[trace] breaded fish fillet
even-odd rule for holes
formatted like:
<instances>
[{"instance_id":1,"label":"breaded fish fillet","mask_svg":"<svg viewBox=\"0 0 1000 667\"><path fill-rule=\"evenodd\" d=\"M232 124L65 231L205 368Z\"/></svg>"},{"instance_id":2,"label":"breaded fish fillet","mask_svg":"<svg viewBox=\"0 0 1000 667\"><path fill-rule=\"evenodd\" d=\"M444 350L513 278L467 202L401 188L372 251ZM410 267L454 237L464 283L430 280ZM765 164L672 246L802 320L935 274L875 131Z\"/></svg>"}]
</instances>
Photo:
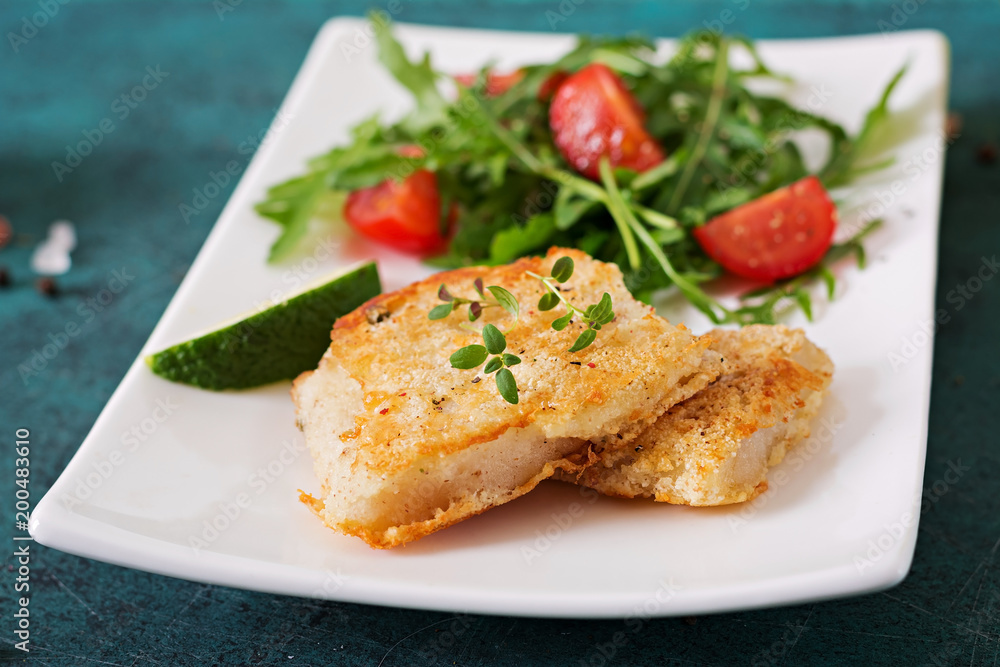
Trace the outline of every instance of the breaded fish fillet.
<instances>
[{"instance_id":1,"label":"breaded fish fillet","mask_svg":"<svg viewBox=\"0 0 1000 667\"><path fill-rule=\"evenodd\" d=\"M750 500L767 489L767 469L781 462L789 448L809 436L809 422L816 414L832 377L833 365L825 353L807 340L803 332L782 326L755 325L736 331L712 331L712 348L724 355L724 375L693 397L671 408L626 448L600 454L600 461L578 474L560 473L557 478L591 487L604 494L621 497L650 497L662 502L701 506L723 505Z\"/></svg>"},{"instance_id":2,"label":"breaded fish fillet","mask_svg":"<svg viewBox=\"0 0 1000 667\"><path fill-rule=\"evenodd\" d=\"M617 266L596 261L579 251L553 248L546 258L526 258L505 266L468 268L442 273L395 292L381 295L335 323L330 347L316 371L303 374L295 381L291 395L323 489L317 497L301 496L329 527L360 537L374 547L387 548L408 542L526 493L559 468L578 470L591 461L590 442L612 451L633 439L668 407L695 394L719 375L721 356L709 350L710 339L696 337L682 327L675 327L629 295ZM479 370L460 370L450 367L449 355L464 346L483 342L480 336L459 326L468 319L464 310L437 321L427 319L442 283L456 296L474 297L473 280L507 288L521 304L520 321L506 336L508 350L523 358L512 370L520 391L517 405L505 402L491 377ZM605 290L612 296L616 318L601 329L593 345L576 353L567 352L584 327L578 320L559 333L550 327L563 308L541 313L536 306L544 288L525 272L548 275L556 259L564 255L576 261L576 271L562 289L566 298L581 308L599 301ZM477 326L490 322L505 330L513 319L500 308L487 308Z\"/></svg>"}]
</instances>

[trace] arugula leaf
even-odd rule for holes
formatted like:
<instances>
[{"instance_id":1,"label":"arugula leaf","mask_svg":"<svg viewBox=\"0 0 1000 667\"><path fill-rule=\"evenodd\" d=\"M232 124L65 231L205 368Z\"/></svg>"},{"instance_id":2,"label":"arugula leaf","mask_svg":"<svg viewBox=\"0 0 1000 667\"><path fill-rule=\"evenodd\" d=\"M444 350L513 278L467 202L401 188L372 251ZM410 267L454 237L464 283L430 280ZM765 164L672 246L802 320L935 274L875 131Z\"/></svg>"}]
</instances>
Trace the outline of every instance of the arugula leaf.
<instances>
[{"instance_id":1,"label":"arugula leaf","mask_svg":"<svg viewBox=\"0 0 1000 667\"><path fill-rule=\"evenodd\" d=\"M683 38L667 63L655 57L652 43L642 38L603 39L583 36L571 51L554 62L523 66L520 79L496 97L488 96L486 67L470 87L458 85L455 99L443 97L437 84L447 76L435 71L427 55L412 61L383 24L376 30L380 62L414 97L414 109L392 125L373 115L353 128L349 143L310 160L304 174L271 188L256 210L282 227L269 261L282 261L303 245L316 217L338 219L346 193L427 168L436 174L441 204L441 229L450 239L445 253L426 261L443 269L482 263L502 263L558 245L576 247L601 260L620 264L632 294L648 302L654 291L672 287L717 322L772 322L791 306L812 314L809 285L821 282L832 299L836 278L828 266L838 256L853 255L861 265L865 257L861 241L832 247L821 265L803 275L769 287L730 310L711 297L701 285L721 274L722 268L704 254L690 232L717 215L806 176L809 172L795 139L800 130L822 131L829 140L828 157L818 176L831 188L888 163L865 160L889 115L888 102L906 68L897 72L865 119L862 129L852 138L839 123L748 87L749 79L789 80L766 65L750 39L699 32ZM645 127L669 157L643 174L602 164L600 183L582 178L565 162L554 145L548 119L548 101L538 94L554 74L573 72L595 61L616 69L646 112ZM419 146L421 158L400 155L402 147ZM469 320L476 321L483 305L469 302ZM750 57L729 62L729 51L745 50ZM569 325L572 313L552 323L559 330ZM554 296L546 296L540 305L555 307Z\"/></svg>"},{"instance_id":2,"label":"arugula leaf","mask_svg":"<svg viewBox=\"0 0 1000 667\"><path fill-rule=\"evenodd\" d=\"M501 264L506 263L535 251L543 251L547 248L555 230L555 222L550 212L532 216L524 225L512 225L496 233L490 242L489 259L491 263Z\"/></svg>"},{"instance_id":3,"label":"arugula leaf","mask_svg":"<svg viewBox=\"0 0 1000 667\"><path fill-rule=\"evenodd\" d=\"M323 174L314 173L296 180L294 187L285 187L279 196L273 197L255 207L258 212L278 222L283 226L281 234L271 247L268 258L269 263L279 262L292 255L301 242L307 235L313 214L323 197L329 193Z\"/></svg>"},{"instance_id":4,"label":"arugula leaf","mask_svg":"<svg viewBox=\"0 0 1000 667\"><path fill-rule=\"evenodd\" d=\"M859 268L864 268L864 257L863 240L882 225L882 220L875 220L866 224L855 234L845 241L832 245L818 265L798 276L748 292L740 297L743 305L730 313L730 321L741 324L758 323L773 323L777 321L778 315L790 305L796 305L801 308L808 319L812 320L811 298L805 288L818 280L824 283L828 299L834 299L835 277L831 269L833 265L854 254Z\"/></svg>"},{"instance_id":5,"label":"arugula leaf","mask_svg":"<svg viewBox=\"0 0 1000 667\"><path fill-rule=\"evenodd\" d=\"M379 60L396 79L413 94L416 104L413 110L402 123L411 132L421 132L444 122L449 104L445 100L437 88L437 74L431 66L429 54L425 54L421 61L416 63L410 61L401 45L387 28L375 31L379 52Z\"/></svg>"},{"instance_id":6,"label":"arugula leaf","mask_svg":"<svg viewBox=\"0 0 1000 667\"><path fill-rule=\"evenodd\" d=\"M594 209L597 203L590 199L576 197L576 192L569 188L561 188L555 200L554 209L554 227L560 230L569 229L587 213Z\"/></svg>"},{"instance_id":7,"label":"arugula leaf","mask_svg":"<svg viewBox=\"0 0 1000 667\"><path fill-rule=\"evenodd\" d=\"M276 222L284 227L288 227L295 215L296 210L302 201L308 200L316 189L325 189L325 184L321 174L311 172L305 175L292 179L268 190L268 198L255 206L255 212Z\"/></svg>"},{"instance_id":8,"label":"arugula leaf","mask_svg":"<svg viewBox=\"0 0 1000 667\"><path fill-rule=\"evenodd\" d=\"M852 180L856 171L865 167L858 167L856 163L887 120L889 115L888 102L892 93L907 70L908 65L904 65L895 74L887 84L875 106L867 113L862 127L858 135L849 143L845 143L820 173L820 178L827 187L836 187Z\"/></svg>"}]
</instances>

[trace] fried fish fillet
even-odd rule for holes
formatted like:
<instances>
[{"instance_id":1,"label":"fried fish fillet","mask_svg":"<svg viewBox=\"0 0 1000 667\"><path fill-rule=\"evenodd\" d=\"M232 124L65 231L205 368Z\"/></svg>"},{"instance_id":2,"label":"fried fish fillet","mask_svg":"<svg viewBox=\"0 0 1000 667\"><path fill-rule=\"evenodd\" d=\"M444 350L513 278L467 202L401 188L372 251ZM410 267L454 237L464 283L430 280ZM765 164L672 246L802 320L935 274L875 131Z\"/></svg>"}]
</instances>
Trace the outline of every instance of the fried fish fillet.
<instances>
[{"instance_id":1,"label":"fried fish fillet","mask_svg":"<svg viewBox=\"0 0 1000 667\"><path fill-rule=\"evenodd\" d=\"M629 295L618 267L596 261L577 250L552 248L546 258L526 258L506 266L465 268L444 273L373 299L334 324L331 346L316 369L297 378L292 391L299 426L304 432L323 488L316 498L304 492L301 497L328 526L363 539L373 547L387 548L411 541L528 492L558 469L580 470L592 460L592 442L611 452L633 439L670 406L695 394L718 376L722 357L708 348L711 341L672 325ZM478 371L451 368L448 356L460 347L482 342L480 335L459 326L468 319L462 309L437 322L427 319L442 283L456 296L474 298L473 280L509 289L521 305L520 321L506 334L507 350L523 358L512 370L520 391L518 404L507 403L499 394L492 377ZM603 327L592 346L573 354L567 351L585 326L577 320L560 333L550 327L563 308L542 312L535 305L544 292L540 282L525 272L548 275L557 257L573 258L577 271L563 287L564 297L581 308L598 301L606 290L613 299L615 319ZM500 308L486 308L477 326L490 322L505 330L513 320Z\"/></svg>"},{"instance_id":2,"label":"fried fish fillet","mask_svg":"<svg viewBox=\"0 0 1000 667\"><path fill-rule=\"evenodd\" d=\"M667 411L625 449L600 453L600 461L580 473L561 472L557 478L591 487L604 494L621 497L650 497L661 502L700 506L723 505L751 500L767 489L767 469L781 462L789 448L809 436L809 421L815 416L832 377L833 366L827 355L805 338L804 332L781 326L756 325L737 331L712 331L712 348L724 356L724 373L705 389Z\"/></svg>"}]
</instances>

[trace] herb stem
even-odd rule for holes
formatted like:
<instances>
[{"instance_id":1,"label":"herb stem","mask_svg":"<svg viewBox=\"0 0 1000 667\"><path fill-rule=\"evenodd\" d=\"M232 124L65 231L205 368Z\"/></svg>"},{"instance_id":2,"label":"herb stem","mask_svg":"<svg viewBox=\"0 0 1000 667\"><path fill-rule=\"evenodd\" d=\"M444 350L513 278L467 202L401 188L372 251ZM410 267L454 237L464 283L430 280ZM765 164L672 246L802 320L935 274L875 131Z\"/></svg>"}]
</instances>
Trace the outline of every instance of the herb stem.
<instances>
[{"instance_id":1,"label":"herb stem","mask_svg":"<svg viewBox=\"0 0 1000 667\"><path fill-rule=\"evenodd\" d=\"M720 304L712 299L699 287L677 272L659 245L642 225L633 219L632 224L636 235L657 261L666 274L690 301L704 313L716 324L724 323L730 316L730 311ZM719 308L723 312L721 316L715 312L715 308Z\"/></svg>"},{"instance_id":2,"label":"herb stem","mask_svg":"<svg viewBox=\"0 0 1000 667\"><path fill-rule=\"evenodd\" d=\"M495 135L511 152L516 157L532 172L539 174L543 174L546 168L544 164L539 160L519 141L505 128L501 126L493 116L480 106L480 113L490 127L490 129Z\"/></svg>"},{"instance_id":3,"label":"herb stem","mask_svg":"<svg viewBox=\"0 0 1000 667\"><path fill-rule=\"evenodd\" d=\"M600 48L594 50L592 57L592 62L599 62L619 71L624 72L633 76L641 76L650 70L650 64L632 55L606 49Z\"/></svg>"},{"instance_id":4,"label":"herb stem","mask_svg":"<svg viewBox=\"0 0 1000 667\"><path fill-rule=\"evenodd\" d=\"M715 129L719 120L726 89L726 81L728 73L728 52L729 42L724 36L719 42L712 84L712 89L706 113L696 145L681 175L679 182L672 195L667 208L671 213L676 213L693 176L695 171L704 157L710 142L715 133Z\"/></svg>"},{"instance_id":5,"label":"herb stem","mask_svg":"<svg viewBox=\"0 0 1000 667\"><path fill-rule=\"evenodd\" d=\"M614 211L618 210L623 222L647 249L670 279L694 305L711 318L714 323L722 323L730 314L726 308L712 299L696 285L677 272L659 245L628 207L623 199L606 158L600 163L601 175L614 208L610 209L617 222L618 218ZM716 313L715 308L719 308L723 313L722 317Z\"/></svg>"},{"instance_id":6,"label":"herb stem","mask_svg":"<svg viewBox=\"0 0 1000 667\"><path fill-rule=\"evenodd\" d=\"M632 209L650 224L655 227L666 230L679 229L679 222L674 218L654 209L635 203L630 203Z\"/></svg>"},{"instance_id":7,"label":"herb stem","mask_svg":"<svg viewBox=\"0 0 1000 667\"><path fill-rule=\"evenodd\" d=\"M555 167L544 167L538 174L544 177L557 182L564 186L568 187L581 195L602 203L607 203L607 194L605 190L590 181Z\"/></svg>"},{"instance_id":8,"label":"herb stem","mask_svg":"<svg viewBox=\"0 0 1000 667\"><path fill-rule=\"evenodd\" d=\"M577 308L573 305L562 295L561 291L557 289L552 285L551 278L541 276L530 271L526 271L526 274L539 280L561 301L566 308L575 313L582 315L584 311Z\"/></svg>"},{"instance_id":9,"label":"herb stem","mask_svg":"<svg viewBox=\"0 0 1000 667\"><path fill-rule=\"evenodd\" d=\"M504 144L532 173L556 182L594 201L610 206L607 190L585 179L559 168L545 165L536 158L505 129L500 126L489 115L484 113L485 117L489 119L493 131ZM625 202L651 224L662 229L676 229L679 225L674 218L654 209L635 203ZM637 248L631 243L633 250L629 250L628 231L622 233L631 266L637 269Z\"/></svg>"},{"instance_id":10,"label":"herb stem","mask_svg":"<svg viewBox=\"0 0 1000 667\"><path fill-rule=\"evenodd\" d=\"M640 265L639 249L631 228L635 226L641 227L621 195L614 178L607 156L601 158L599 165L599 172L607 193L606 204L607 208L619 230L629 263L632 269L638 269ZM634 221L635 225L630 224Z\"/></svg>"}]
</instances>

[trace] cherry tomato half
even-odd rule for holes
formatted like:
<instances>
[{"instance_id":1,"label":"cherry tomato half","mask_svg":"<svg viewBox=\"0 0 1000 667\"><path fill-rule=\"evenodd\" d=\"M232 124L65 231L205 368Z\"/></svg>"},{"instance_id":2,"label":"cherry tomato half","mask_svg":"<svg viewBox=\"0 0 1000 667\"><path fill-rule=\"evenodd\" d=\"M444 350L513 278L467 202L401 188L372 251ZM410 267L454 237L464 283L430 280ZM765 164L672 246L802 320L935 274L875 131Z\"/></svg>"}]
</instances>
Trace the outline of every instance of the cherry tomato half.
<instances>
[{"instance_id":1,"label":"cherry tomato half","mask_svg":"<svg viewBox=\"0 0 1000 667\"><path fill-rule=\"evenodd\" d=\"M488 97L495 97L501 95L522 79L525 74L521 69L508 73L487 72L485 92ZM560 70L553 73L546 78L539 87L537 95L538 101L547 102L564 80L568 77L568 73ZM473 86L477 78L477 74L460 74L454 76L455 81L467 87Z\"/></svg>"},{"instance_id":2,"label":"cherry tomato half","mask_svg":"<svg viewBox=\"0 0 1000 667\"><path fill-rule=\"evenodd\" d=\"M495 97L503 94L511 87L523 78L523 73L520 69L509 73L487 72L485 91L486 95L490 97ZM466 87L470 87L477 81L478 74L459 74L454 76L455 81Z\"/></svg>"},{"instance_id":3,"label":"cherry tomato half","mask_svg":"<svg viewBox=\"0 0 1000 667\"><path fill-rule=\"evenodd\" d=\"M714 218L692 233L706 253L731 273L755 280L770 282L798 275L818 263L832 244L837 218L837 209L817 177L810 176L742 205Z\"/></svg>"},{"instance_id":4,"label":"cherry tomato half","mask_svg":"<svg viewBox=\"0 0 1000 667\"><path fill-rule=\"evenodd\" d=\"M621 166L640 172L650 169L664 160L664 152L644 128L645 115L642 108L617 74L603 64L596 63L587 66L566 78L556 91L550 107L549 118L555 143L564 157L577 171L594 180L599 180L598 164L601 156L607 156L613 167Z\"/></svg>"},{"instance_id":5,"label":"cherry tomato half","mask_svg":"<svg viewBox=\"0 0 1000 667\"><path fill-rule=\"evenodd\" d=\"M348 196L343 213L349 225L361 235L403 251L418 254L430 254L444 249L448 239L442 234L441 215L441 202L435 173L424 169L419 169L402 181L388 180L378 185L354 191Z\"/></svg>"}]
</instances>

